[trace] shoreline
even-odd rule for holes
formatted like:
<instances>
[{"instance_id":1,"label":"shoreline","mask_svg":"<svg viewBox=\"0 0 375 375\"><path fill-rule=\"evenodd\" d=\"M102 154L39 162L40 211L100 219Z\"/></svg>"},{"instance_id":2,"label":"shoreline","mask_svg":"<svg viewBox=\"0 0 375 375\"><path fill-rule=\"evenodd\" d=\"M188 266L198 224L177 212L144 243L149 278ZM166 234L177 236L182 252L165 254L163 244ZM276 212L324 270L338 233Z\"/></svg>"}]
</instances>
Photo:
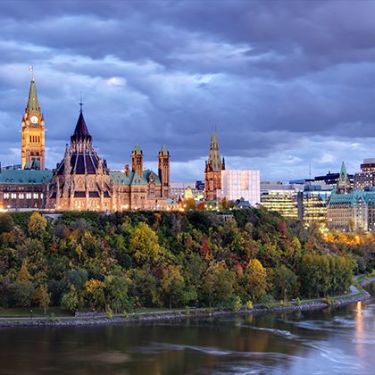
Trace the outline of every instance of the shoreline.
<instances>
[{"instance_id":1,"label":"shoreline","mask_svg":"<svg viewBox=\"0 0 375 375\"><path fill-rule=\"evenodd\" d=\"M298 311L322 310L328 307L333 307L335 308L362 301L368 300L371 296L363 287L375 281L375 276L362 279L360 283L361 287L359 290L355 285L351 285L349 294L333 297L321 298L310 300L303 300L299 303L291 301L286 304L278 303L268 307L260 305L255 305L253 309L242 308L237 311L208 308L191 308L168 310L156 312L140 312L130 313L126 315L122 314L117 314L109 317L104 313L97 313L88 315L76 316L53 317L49 316L33 317L0 317L0 328L37 327L66 327L106 325L151 322L184 320L190 318L216 317L234 315L260 315L270 313L287 313Z\"/></svg>"}]
</instances>

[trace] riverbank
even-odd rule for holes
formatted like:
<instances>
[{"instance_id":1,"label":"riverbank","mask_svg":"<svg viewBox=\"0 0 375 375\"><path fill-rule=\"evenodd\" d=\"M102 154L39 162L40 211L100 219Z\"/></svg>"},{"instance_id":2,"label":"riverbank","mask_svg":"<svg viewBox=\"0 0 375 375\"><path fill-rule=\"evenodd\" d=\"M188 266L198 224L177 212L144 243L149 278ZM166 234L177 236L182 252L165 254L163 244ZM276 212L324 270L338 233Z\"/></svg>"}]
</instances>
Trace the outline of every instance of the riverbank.
<instances>
[{"instance_id":1,"label":"riverbank","mask_svg":"<svg viewBox=\"0 0 375 375\"><path fill-rule=\"evenodd\" d=\"M46 316L24 317L16 316L0 317L0 327L4 328L21 327L50 326L85 326L129 323L179 320L189 318L216 317L232 315L258 315L268 313L286 313L296 311L303 311L324 309L328 307L338 307L357 302L369 299L370 295L363 287L375 281L375 276L368 277L356 278L357 286L352 285L348 294L339 296L315 299L270 304L266 306L258 304L251 309L242 308L237 311L208 308L192 308L165 310L146 312L137 312L126 314L117 314L110 317L103 313L79 314L75 316Z\"/></svg>"}]
</instances>

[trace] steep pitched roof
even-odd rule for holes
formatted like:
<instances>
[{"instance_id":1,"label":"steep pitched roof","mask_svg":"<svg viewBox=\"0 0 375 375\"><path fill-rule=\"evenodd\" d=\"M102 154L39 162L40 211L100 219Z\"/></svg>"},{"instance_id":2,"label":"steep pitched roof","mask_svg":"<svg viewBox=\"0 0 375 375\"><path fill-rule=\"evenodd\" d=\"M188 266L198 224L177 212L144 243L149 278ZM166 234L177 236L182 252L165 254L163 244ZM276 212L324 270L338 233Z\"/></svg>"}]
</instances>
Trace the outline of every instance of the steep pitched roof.
<instances>
[{"instance_id":1,"label":"steep pitched roof","mask_svg":"<svg viewBox=\"0 0 375 375\"><path fill-rule=\"evenodd\" d=\"M91 136L89 132L83 115L83 114L81 109L74 132L71 138L72 141L75 141L87 139L91 140Z\"/></svg>"},{"instance_id":2,"label":"steep pitched roof","mask_svg":"<svg viewBox=\"0 0 375 375\"><path fill-rule=\"evenodd\" d=\"M26 112L40 113L40 108L37 95L37 92L35 80L33 78L30 83L29 93L28 100L26 108Z\"/></svg>"},{"instance_id":3,"label":"steep pitched roof","mask_svg":"<svg viewBox=\"0 0 375 375\"><path fill-rule=\"evenodd\" d=\"M219 151L219 147L217 135L216 133L212 133L211 138L208 162L213 171L220 171L222 168L222 164Z\"/></svg>"}]
</instances>

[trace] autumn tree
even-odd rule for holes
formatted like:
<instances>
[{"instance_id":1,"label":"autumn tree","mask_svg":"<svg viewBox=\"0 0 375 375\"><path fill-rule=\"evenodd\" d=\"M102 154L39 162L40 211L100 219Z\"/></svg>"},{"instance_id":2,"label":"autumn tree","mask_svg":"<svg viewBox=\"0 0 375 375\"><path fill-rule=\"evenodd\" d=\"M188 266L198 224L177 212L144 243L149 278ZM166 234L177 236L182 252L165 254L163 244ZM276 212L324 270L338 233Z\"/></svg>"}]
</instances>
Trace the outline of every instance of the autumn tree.
<instances>
[{"instance_id":1,"label":"autumn tree","mask_svg":"<svg viewBox=\"0 0 375 375\"><path fill-rule=\"evenodd\" d=\"M144 222L139 222L131 232L130 245L130 250L136 262L140 264L145 263L150 265L156 263L161 257L163 252L161 247L159 243L158 235Z\"/></svg>"},{"instance_id":2,"label":"autumn tree","mask_svg":"<svg viewBox=\"0 0 375 375\"><path fill-rule=\"evenodd\" d=\"M256 259L251 259L248 264L244 275L246 282L246 288L253 301L257 301L266 294L267 290L267 273L265 269L260 261Z\"/></svg>"},{"instance_id":3,"label":"autumn tree","mask_svg":"<svg viewBox=\"0 0 375 375\"><path fill-rule=\"evenodd\" d=\"M42 216L39 212L33 212L28 222L28 231L30 235L31 236L37 238L41 238L46 231L47 225L48 223L46 218Z\"/></svg>"}]
</instances>

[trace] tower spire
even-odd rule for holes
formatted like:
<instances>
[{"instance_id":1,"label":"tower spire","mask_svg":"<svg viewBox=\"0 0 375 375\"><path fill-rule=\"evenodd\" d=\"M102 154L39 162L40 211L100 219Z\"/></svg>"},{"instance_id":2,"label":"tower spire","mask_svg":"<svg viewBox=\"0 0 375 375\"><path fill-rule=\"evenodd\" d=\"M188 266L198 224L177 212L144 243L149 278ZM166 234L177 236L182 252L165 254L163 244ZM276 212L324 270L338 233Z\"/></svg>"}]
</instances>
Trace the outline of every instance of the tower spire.
<instances>
[{"instance_id":1,"label":"tower spire","mask_svg":"<svg viewBox=\"0 0 375 375\"><path fill-rule=\"evenodd\" d=\"M33 75L30 85L28 99L28 100L25 112L30 113L35 113L39 114L41 111L38 99L36 85L35 80Z\"/></svg>"},{"instance_id":2,"label":"tower spire","mask_svg":"<svg viewBox=\"0 0 375 375\"><path fill-rule=\"evenodd\" d=\"M219 147L218 140L216 132L213 132L211 136L210 146L208 162L210 164L213 171L220 171L222 168L222 164L219 151Z\"/></svg>"},{"instance_id":3,"label":"tower spire","mask_svg":"<svg viewBox=\"0 0 375 375\"><path fill-rule=\"evenodd\" d=\"M342 163L340 172L337 184L337 191L340 192L347 192L350 188L350 181L347 172L346 167L344 161Z\"/></svg>"}]
</instances>

